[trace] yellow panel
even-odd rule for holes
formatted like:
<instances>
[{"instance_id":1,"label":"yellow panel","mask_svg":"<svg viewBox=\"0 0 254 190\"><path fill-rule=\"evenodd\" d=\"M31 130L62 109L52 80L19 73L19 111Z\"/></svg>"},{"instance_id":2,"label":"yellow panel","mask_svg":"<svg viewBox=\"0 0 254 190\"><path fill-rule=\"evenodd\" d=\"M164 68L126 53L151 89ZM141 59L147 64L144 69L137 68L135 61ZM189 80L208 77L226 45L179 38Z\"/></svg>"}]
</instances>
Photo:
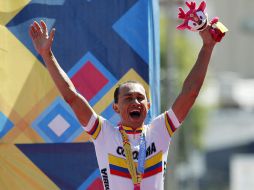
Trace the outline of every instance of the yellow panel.
<instances>
[{"instance_id":1,"label":"yellow panel","mask_svg":"<svg viewBox=\"0 0 254 190\"><path fill-rule=\"evenodd\" d=\"M45 95L45 97L35 104L34 107L31 108L30 112L26 114L27 115L23 117L23 120L27 122L29 126L30 125L31 125L34 120L55 100L57 96L61 96L57 88L52 88L49 93Z\"/></svg>"},{"instance_id":2,"label":"yellow panel","mask_svg":"<svg viewBox=\"0 0 254 190\"><path fill-rule=\"evenodd\" d=\"M19 121L20 120L20 116L19 116L17 112L16 114L15 110L12 110L12 108L4 102L3 97L2 98L0 93L0 111L10 119L12 123L15 123Z\"/></svg>"},{"instance_id":3,"label":"yellow panel","mask_svg":"<svg viewBox=\"0 0 254 190\"><path fill-rule=\"evenodd\" d=\"M30 190L49 190L47 189L54 190L59 190L56 184L55 184L39 169L14 145L0 144L0 179L1 189L6 189L25 190L23 189Z\"/></svg>"},{"instance_id":4,"label":"yellow panel","mask_svg":"<svg viewBox=\"0 0 254 190\"><path fill-rule=\"evenodd\" d=\"M36 141L31 141L33 140L29 137L23 132L22 132L14 139L13 144L18 144L29 143L29 144L38 142L39 144L38 140Z\"/></svg>"},{"instance_id":5,"label":"yellow panel","mask_svg":"<svg viewBox=\"0 0 254 190\"><path fill-rule=\"evenodd\" d=\"M15 138L12 143L16 144L33 143L45 143L45 141L41 138L43 137L39 136L37 132L33 130L34 129L29 126L23 131L22 132L22 133Z\"/></svg>"},{"instance_id":6,"label":"yellow panel","mask_svg":"<svg viewBox=\"0 0 254 190\"><path fill-rule=\"evenodd\" d=\"M22 117L38 102L55 86L46 69L33 55L33 54L24 47L5 27L0 27L0 41L2 42L4 51L0 51L0 96L2 96L2 99Z\"/></svg>"},{"instance_id":7,"label":"yellow panel","mask_svg":"<svg viewBox=\"0 0 254 190\"><path fill-rule=\"evenodd\" d=\"M87 142L92 140L90 135L88 134L84 131L85 132L80 133L82 134L78 136L73 142Z\"/></svg>"},{"instance_id":8,"label":"yellow panel","mask_svg":"<svg viewBox=\"0 0 254 190\"><path fill-rule=\"evenodd\" d=\"M113 100L113 96L115 88L119 85L118 84L125 82L129 80L135 80L141 83L144 87L147 93L148 92L150 92L148 84L141 78L135 70L131 69L119 80L119 82L105 94L101 100L94 105L94 107L93 107L96 113L99 114L108 107ZM148 94L149 97L149 93Z\"/></svg>"},{"instance_id":9,"label":"yellow panel","mask_svg":"<svg viewBox=\"0 0 254 190\"><path fill-rule=\"evenodd\" d=\"M6 24L19 12L31 1L29 0L0 0L0 25L4 25Z\"/></svg>"}]
</instances>

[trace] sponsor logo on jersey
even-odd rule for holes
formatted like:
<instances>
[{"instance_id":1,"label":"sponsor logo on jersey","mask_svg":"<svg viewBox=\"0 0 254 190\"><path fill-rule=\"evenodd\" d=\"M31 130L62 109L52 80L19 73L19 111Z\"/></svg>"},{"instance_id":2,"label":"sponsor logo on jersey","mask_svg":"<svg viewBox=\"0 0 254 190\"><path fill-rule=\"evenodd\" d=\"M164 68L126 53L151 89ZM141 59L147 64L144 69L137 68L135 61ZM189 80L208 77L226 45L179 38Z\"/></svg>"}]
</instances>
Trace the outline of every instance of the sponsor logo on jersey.
<instances>
[{"instance_id":1,"label":"sponsor logo on jersey","mask_svg":"<svg viewBox=\"0 0 254 190\"><path fill-rule=\"evenodd\" d=\"M103 168L101 171L101 174L104 185L104 189L106 190L110 190L109 186L109 182L108 177L107 168Z\"/></svg>"},{"instance_id":2,"label":"sponsor logo on jersey","mask_svg":"<svg viewBox=\"0 0 254 190\"><path fill-rule=\"evenodd\" d=\"M153 154L156 153L156 147L154 142L152 142L150 146L147 147L146 152L146 157L148 157ZM126 157L124 152L124 148L120 146L118 146L116 150L116 152L118 155ZM134 151L132 152L133 156L133 159L136 160L138 159L138 156L139 152L138 151Z\"/></svg>"}]
</instances>

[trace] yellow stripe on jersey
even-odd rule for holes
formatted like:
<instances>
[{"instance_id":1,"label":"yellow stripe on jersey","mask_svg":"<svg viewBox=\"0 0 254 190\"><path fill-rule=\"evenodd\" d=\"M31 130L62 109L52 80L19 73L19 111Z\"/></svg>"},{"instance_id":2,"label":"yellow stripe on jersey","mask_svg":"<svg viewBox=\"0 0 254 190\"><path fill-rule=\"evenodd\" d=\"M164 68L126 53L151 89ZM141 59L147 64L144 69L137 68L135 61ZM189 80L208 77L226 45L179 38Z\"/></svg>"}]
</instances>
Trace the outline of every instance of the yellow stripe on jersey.
<instances>
[{"instance_id":1,"label":"yellow stripe on jersey","mask_svg":"<svg viewBox=\"0 0 254 190\"><path fill-rule=\"evenodd\" d=\"M111 154L110 153L108 157L109 161L109 164L111 164L124 168L128 169L126 161L126 159L115 156ZM135 162L134 163L137 168L137 164L139 163Z\"/></svg>"},{"instance_id":2,"label":"yellow stripe on jersey","mask_svg":"<svg viewBox=\"0 0 254 190\"><path fill-rule=\"evenodd\" d=\"M176 129L175 128L170 120L170 119L166 111L164 115L166 127L169 134L171 138L171 136L172 136Z\"/></svg>"},{"instance_id":3,"label":"yellow stripe on jersey","mask_svg":"<svg viewBox=\"0 0 254 190\"><path fill-rule=\"evenodd\" d=\"M127 164L125 159L115 156L111 154L109 154L108 159L109 159L109 163L120 167L127 168Z\"/></svg>"},{"instance_id":4,"label":"yellow stripe on jersey","mask_svg":"<svg viewBox=\"0 0 254 190\"><path fill-rule=\"evenodd\" d=\"M142 132L142 127L140 127L134 130L130 127L124 126L122 126L125 131L137 131L141 130Z\"/></svg>"},{"instance_id":5,"label":"yellow stripe on jersey","mask_svg":"<svg viewBox=\"0 0 254 190\"><path fill-rule=\"evenodd\" d=\"M127 165L126 160L123 158L118 157L111 154L109 154L108 159L109 159L109 163L114 165L117 166L124 168L128 168ZM162 161L162 151L160 151L160 152L150 158L145 161L145 168L148 168ZM136 161L135 164L136 165L137 165Z\"/></svg>"},{"instance_id":6,"label":"yellow stripe on jersey","mask_svg":"<svg viewBox=\"0 0 254 190\"><path fill-rule=\"evenodd\" d=\"M101 126L102 124L100 119L99 116L98 116L91 130L86 132L89 134L90 134L93 139L96 139L98 136L101 130Z\"/></svg>"},{"instance_id":7,"label":"yellow stripe on jersey","mask_svg":"<svg viewBox=\"0 0 254 190\"><path fill-rule=\"evenodd\" d=\"M160 151L160 152L150 158L145 161L145 168L148 168L162 161L162 151Z\"/></svg>"},{"instance_id":8,"label":"yellow stripe on jersey","mask_svg":"<svg viewBox=\"0 0 254 190\"><path fill-rule=\"evenodd\" d=\"M101 130L101 124L102 124L100 119L98 116L98 125L95 131L92 136L93 139L96 139L98 136Z\"/></svg>"}]
</instances>

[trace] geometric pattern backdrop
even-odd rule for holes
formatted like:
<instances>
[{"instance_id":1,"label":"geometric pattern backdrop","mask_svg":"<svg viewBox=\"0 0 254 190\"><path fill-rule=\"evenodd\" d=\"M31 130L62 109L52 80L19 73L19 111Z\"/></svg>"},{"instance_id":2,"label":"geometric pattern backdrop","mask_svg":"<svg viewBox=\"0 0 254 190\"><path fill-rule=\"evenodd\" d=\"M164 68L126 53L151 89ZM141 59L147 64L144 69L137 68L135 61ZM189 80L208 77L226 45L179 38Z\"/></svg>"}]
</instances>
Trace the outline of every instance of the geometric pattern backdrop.
<instances>
[{"instance_id":1,"label":"geometric pattern backdrop","mask_svg":"<svg viewBox=\"0 0 254 190\"><path fill-rule=\"evenodd\" d=\"M113 92L118 83L128 80L137 80L143 84L151 96L152 106L147 121L157 114L159 109L159 66L158 15L158 1L146 0L46 0L20 0L18 1L0 1L0 151L0 189L81 189L98 190L103 189L97 164L93 145L90 141L89 137L82 129L80 124L70 108L64 101L53 82L41 58L34 49L28 33L28 28L33 21L44 20L50 29L55 26L56 32L53 44L53 51L58 61L73 82L76 88L89 102L96 112L114 123L119 122L119 116L112 110Z\"/></svg>"}]
</instances>

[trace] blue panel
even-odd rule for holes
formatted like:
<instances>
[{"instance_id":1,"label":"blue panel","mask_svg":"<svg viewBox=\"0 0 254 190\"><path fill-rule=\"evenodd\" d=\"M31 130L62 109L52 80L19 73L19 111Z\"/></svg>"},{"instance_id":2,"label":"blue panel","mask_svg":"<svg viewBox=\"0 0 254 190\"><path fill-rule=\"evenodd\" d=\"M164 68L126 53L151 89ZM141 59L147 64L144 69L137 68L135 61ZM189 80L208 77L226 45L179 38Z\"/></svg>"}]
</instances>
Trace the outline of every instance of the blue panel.
<instances>
[{"instance_id":1,"label":"blue panel","mask_svg":"<svg viewBox=\"0 0 254 190\"><path fill-rule=\"evenodd\" d=\"M34 0L30 3L40 4L55 5L63 5L66 0L53 0L55 1L49 0L42 0L44 1L40 0Z\"/></svg>"},{"instance_id":2,"label":"blue panel","mask_svg":"<svg viewBox=\"0 0 254 190\"><path fill-rule=\"evenodd\" d=\"M89 51L119 80L130 68L134 68L142 77L142 78L148 82L148 65L133 48L130 47L115 31L112 26L119 19L128 12L131 7L139 0L106 0L108 1L96 0L89 1L81 0L65 0L62 5L56 4L43 4L44 0L33 0L7 24L7 28L32 52L37 56L38 56L33 47L28 34L28 28L33 19L48 18L47 24L51 26L53 20L56 30L56 34L53 45L53 49L56 56L63 69L67 72ZM147 29L146 28L142 28L142 32Z\"/></svg>"},{"instance_id":3,"label":"blue panel","mask_svg":"<svg viewBox=\"0 0 254 190\"><path fill-rule=\"evenodd\" d=\"M146 0L140 0L137 4L130 9L124 16L115 23L113 27L124 40L142 57L144 61L148 64L148 29L148 1ZM140 35L140 31L142 31L142 35Z\"/></svg>"},{"instance_id":4,"label":"blue panel","mask_svg":"<svg viewBox=\"0 0 254 190\"><path fill-rule=\"evenodd\" d=\"M92 183L92 179L96 179L90 177L98 166L96 162L95 163L96 158L94 148L92 143L64 143L60 144L23 144L16 145L28 158L50 178L60 189L66 190L77 189L88 179L87 183Z\"/></svg>"}]
</instances>

